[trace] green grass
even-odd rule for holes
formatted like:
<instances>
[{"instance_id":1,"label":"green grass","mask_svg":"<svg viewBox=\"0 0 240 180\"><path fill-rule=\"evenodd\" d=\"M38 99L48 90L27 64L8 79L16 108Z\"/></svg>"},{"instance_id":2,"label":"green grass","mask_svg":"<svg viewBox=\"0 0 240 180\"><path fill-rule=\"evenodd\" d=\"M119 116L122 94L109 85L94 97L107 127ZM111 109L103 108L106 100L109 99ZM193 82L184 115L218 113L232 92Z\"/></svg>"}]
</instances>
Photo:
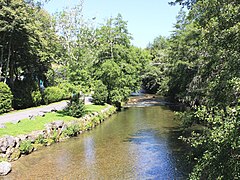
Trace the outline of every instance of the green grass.
<instances>
[{"instance_id":1,"label":"green grass","mask_svg":"<svg viewBox=\"0 0 240 180\"><path fill-rule=\"evenodd\" d=\"M90 113L93 112L99 112L107 107L109 105L85 105L86 109L86 111Z\"/></svg>"},{"instance_id":2,"label":"green grass","mask_svg":"<svg viewBox=\"0 0 240 180\"><path fill-rule=\"evenodd\" d=\"M6 128L0 129L0 137L5 135L9 135L16 136L22 134L28 134L36 130L43 130L46 123L49 123L57 120L61 120L65 121L65 122L74 120L76 118L68 116L58 113L48 113L43 117L38 116L34 119L36 120L24 119L19 122L20 123L15 124L11 123L7 123L5 124Z\"/></svg>"},{"instance_id":3,"label":"green grass","mask_svg":"<svg viewBox=\"0 0 240 180\"><path fill-rule=\"evenodd\" d=\"M22 134L28 134L32 132L33 131L39 130L43 130L45 128L44 125L51 122L58 120L62 120L65 122L76 120L76 118L69 116L67 116L61 113L57 113L51 112L53 113L48 113L43 117L38 116L34 119L36 120L25 119L16 124L11 123L7 123L5 124L6 128L4 128L0 129L0 137L4 136L5 135L9 135L16 136ZM95 105L87 105L85 106L88 113L95 112L99 112L103 109L107 107L107 105L103 106Z\"/></svg>"}]
</instances>

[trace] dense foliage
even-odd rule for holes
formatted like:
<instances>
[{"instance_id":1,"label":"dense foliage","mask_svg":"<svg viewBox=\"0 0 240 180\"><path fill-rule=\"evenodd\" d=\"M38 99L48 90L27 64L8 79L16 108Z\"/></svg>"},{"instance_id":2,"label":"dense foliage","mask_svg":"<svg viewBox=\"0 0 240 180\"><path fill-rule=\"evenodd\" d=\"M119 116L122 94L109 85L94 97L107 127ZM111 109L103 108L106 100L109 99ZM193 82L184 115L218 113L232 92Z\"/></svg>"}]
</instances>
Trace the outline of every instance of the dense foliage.
<instances>
[{"instance_id":1,"label":"dense foliage","mask_svg":"<svg viewBox=\"0 0 240 180\"><path fill-rule=\"evenodd\" d=\"M61 39L65 39L64 47L65 51L63 51L62 57L70 56L68 61L64 58L60 59L60 64L64 64L65 78L70 82L83 88L84 93L95 92L94 98L95 103L100 104L109 103L117 106L128 97L130 93L140 89L141 81L141 76L144 72L146 65L149 62L150 58L148 51L134 47L130 44L131 36L127 29L127 23L125 22L120 14L115 18L111 18L107 20L106 24L102 25L97 28L94 28L81 21L76 23L66 20L79 17L79 12L81 12L81 8L77 7L71 10L75 12L74 17L72 14L65 11L56 15L57 23L60 32L65 32L65 36ZM67 22L68 26L62 24L63 20ZM79 26L79 22L82 26L78 29L75 28Z\"/></svg>"},{"instance_id":2,"label":"dense foliage","mask_svg":"<svg viewBox=\"0 0 240 180\"><path fill-rule=\"evenodd\" d=\"M39 82L46 79L45 74L50 67L53 60L55 43L57 42L57 37L51 24L51 17L33 1L15 0L0 0L0 22L1 26L0 35L0 80L8 84L12 91L14 96L14 102L13 104L14 108L25 108L33 105L31 98L32 91L38 90Z\"/></svg>"},{"instance_id":3,"label":"dense foliage","mask_svg":"<svg viewBox=\"0 0 240 180\"><path fill-rule=\"evenodd\" d=\"M59 101L64 99L65 98L65 94L64 90L59 88L60 87L53 86L51 87L47 87L44 91L44 100L46 104L47 104Z\"/></svg>"},{"instance_id":4,"label":"dense foliage","mask_svg":"<svg viewBox=\"0 0 240 180\"><path fill-rule=\"evenodd\" d=\"M171 4L180 4L189 8L186 14L183 8L180 12L175 25L175 30L168 40L169 45L166 49L166 60L160 60L160 66L153 77L156 82L160 82L159 91L172 98L187 105L188 107L186 112L182 113L181 117L184 121L184 125L188 127L197 123L202 125L205 128L199 132L193 132L191 137L182 138L193 147L194 153L193 158L196 163L190 176L191 179L237 179L240 175L239 163L240 153L239 104L239 81L240 77L239 70L240 49L239 42L240 33L239 29L240 19L240 2L235 0L231 1L219 0L199 0L195 1L183 0L177 0ZM153 45L157 43L154 42L150 51L154 56L154 51L160 48ZM159 43L162 41L157 38L156 39ZM166 70L161 67L167 67Z\"/></svg>"},{"instance_id":5,"label":"dense foliage","mask_svg":"<svg viewBox=\"0 0 240 180\"><path fill-rule=\"evenodd\" d=\"M75 93L80 91L93 94L94 102L98 104L110 103L120 107L122 101L126 100L130 93L140 90L141 86L150 93L158 93L169 97L188 106L187 111L181 114L185 128L197 123L205 127L200 133L193 132L191 137L181 137L192 146L194 150L195 165L191 174L191 179L232 179L240 177L239 163L240 153L239 107L240 97L240 73L239 69L240 63L240 2L236 0L176 0L169 3L173 5L180 4L183 8L179 13L174 31L169 38L159 36L144 50L131 45L131 35L128 31L126 22L120 14L116 17L108 19L104 24L96 25L94 21L85 21L82 14L83 2L71 9L66 9L51 16L41 8L39 1L9 0L0 0L0 114L10 110L12 104L15 109L36 106L44 102L47 104L64 99L68 99ZM78 117L84 113L84 105L80 102L72 102L69 106L70 115ZM28 142L22 145L22 151L29 149ZM184 6L189 9L184 13Z\"/></svg>"},{"instance_id":6,"label":"dense foliage","mask_svg":"<svg viewBox=\"0 0 240 180\"><path fill-rule=\"evenodd\" d=\"M33 0L29 1L19 0L13 1L1 0L0 13L0 22L1 26L0 37L0 80L8 84L14 96L13 101L13 107L18 109L30 107L45 102L46 104L70 97L73 92L82 91L85 93L90 93L97 88L99 80L102 84L102 87L105 91L105 95L97 90L96 93L100 98L98 103L102 104L107 103L118 105L127 98L130 93L140 89L141 81L141 77L150 59L149 52L132 46L130 42L132 38L127 28L127 23L120 14L115 18L108 19L105 24L96 26L90 21L85 21L82 15L83 2L71 9L67 8L51 17L40 5L45 1L37 1ZM41 91L41 98L39 93Z\"/></svg>"},{"instance_id":7,"label":"dense foliage","mask_svg":"<svg viewBox=\"0 0 240 180\"><path fill-rule=\"evenodd\" d=\"M147 48L149 50L152 59L150 65L149 63L142 77L142 86L146 92L151 93L158 93L162 95L164 95L164 94L166 90L166 85L167 77L166 72L169 68L168 57L168 49L169 45L168 41L165 37L161 36L159 36L154 39L153 43L150 43Z\"/></svg>"},{"instance_id":8,"label":"dense foliage","mask_svg":"<svg viewBox=\"0 0 240 180\"><path fill-rule=\"evenodd\" d=\"M95 86L93 97L93 102L98 105L104 105L105 103L106 101L107 103L107 98L108 94L106 93L107 91L107 87L101 82L103 81L96 81Z\"/></svg>"},{"instance_id":9,"label":"dense foliage","mask_svg":"<svg viewBox=\"0 0 240 180\"><path fill-rule=\"evenodd\" d=\"M5 84L1 82L0 83L0 114L10 111L12 108L12 102L13 96L11 91L9 87Z\"/></svg>"},{"instance_id":10,"label":"dense foliage","mask_svg":"<svg viewBox=\"0 0 240 180\"><path fill-rule=\"evenodd\" d=\"M64 114L78 118L82 117L86 112L86 110L84 104L84 100L80 99L79 94L75 94L71 97L71 101L69 102L67 106L64 110Z\"/></svg>"}]
</instances>

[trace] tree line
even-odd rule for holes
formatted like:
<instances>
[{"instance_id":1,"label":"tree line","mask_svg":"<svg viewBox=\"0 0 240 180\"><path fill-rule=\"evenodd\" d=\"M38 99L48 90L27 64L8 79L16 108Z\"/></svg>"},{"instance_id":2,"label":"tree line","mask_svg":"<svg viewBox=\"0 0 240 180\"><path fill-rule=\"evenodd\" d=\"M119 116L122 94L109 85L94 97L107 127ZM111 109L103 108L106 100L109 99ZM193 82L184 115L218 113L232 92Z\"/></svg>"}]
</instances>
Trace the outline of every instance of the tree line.
<instances>
[{"instance_id":1,"label":"tree line","mask_svg":"<svg viewBox=\"0 0 240 180\"><path fill-rule=\"evenodd\" d=\"M83 2L81 2L73 8L67 8L52 15L49 14L43 9L42 2L31 0L32 1L18 0L0 0L0 22L1 26L0 33L0 80L9 86L13 95L13 107L16 109L26 108L38 104L52 102L62 99L67 98L71 92L82 91L87 94L94 90L95 103L100 104L108 103L120 106L120 103L126 99L130 93L140 89L141 81L141 77L145 70L145 66L150 60L150 54L145 50L135 47L131 43L132 37L127 28L127 23L120 14L114 18L110 18L102 25L97 24L92 20L85 20L82 14ZM46 94L43 93L43 88L47 88ZM48 88L53 86L56 88ZM63 92L63 89L68 89Z\"/></svg>"},{"instance_id":2,"label":"tree line","mask_svg":"<svg viewBox=\"0 0 240 180\"><path fill-rule=\"evenodd\" d=\"M196 162L189 179L238 179L240 176L240 119L239 97L240 73L239 69L240 57L240 2L237 0L176 0L172 5L180 4L183 8L178 15L174 31L169 38L161 37L157 37L148 47L155 63L155 68L148 72L145 77L146 81L145 86L152 90L179 102L184 103L187 107L185 112L180 113L180 118L182 119L184 127L190 127L197 124L203 127L200 131L192 132L191 137L182 137L182 139L190 144L193 149L192 161Z\"/></svg>"},{"instance_id":3,"label":"tree line","mask_svg":"<svg viewBox=\"0 0 240 180\"><path fill-rule=\"evenodd\" d=\"M1 100L0 107L5 106L4 110L0 109L0 113L10 110L12 104L15 109L25 108L43 103L48 103L67 98L73 93L82 90L85 94L94 91L95 103L100 104L109 103L117 106L129 96L130 92L138 90L142 87L152 93L157 93L183 103L187 106L186 110L180 114L184 126L189 127L196 124L202 125L203 129L197 132L193 132L191 136L181 138L192 146L193 152L192 160L196 163L190 175L190 179L232 179L240 177L240 141L239 116L240 74L238 69L240 61L240 49L239 45L240 39L240 2L236 0L176 0L170 4L175 5L180 4L183 8L179 13L172 35L167 38L159 36L145 49L138 48L130 44L132 37L127 28L127 23L120 14L114 18L110 18L102 25L96 24L94 20L85 20L82 14L83 3L71 8L67 8L53 15L49 15L42 7L42 2L31 0L0 0L0 95Z\"/></svg>"}]
</instances>

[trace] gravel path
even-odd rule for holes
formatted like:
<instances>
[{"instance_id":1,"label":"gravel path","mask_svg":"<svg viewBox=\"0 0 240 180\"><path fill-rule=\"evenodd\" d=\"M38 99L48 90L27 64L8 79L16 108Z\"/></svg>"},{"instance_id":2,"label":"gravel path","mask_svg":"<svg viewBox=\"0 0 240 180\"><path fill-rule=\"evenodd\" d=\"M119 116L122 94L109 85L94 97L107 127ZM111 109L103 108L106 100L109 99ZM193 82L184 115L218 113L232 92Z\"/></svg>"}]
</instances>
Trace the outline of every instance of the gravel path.
<instances>
[{"instance_id":1,"label":"gravel path","mask_svg":"<svg viewBox=\"0 0 240 180\"><path fill-rule=\"evenodd\" d=\"M33 116L36 116L41 115L45 113L57 110L61 110L65 108L67 104L67 101L62 101L60 102L51 104L39 107L33 108L31 108L14 112L11 112L6 114L0 115L0 124L5 124L3 123L9 122L16 123L23 119L29 118Z\"/></svg>"}]
</instances>

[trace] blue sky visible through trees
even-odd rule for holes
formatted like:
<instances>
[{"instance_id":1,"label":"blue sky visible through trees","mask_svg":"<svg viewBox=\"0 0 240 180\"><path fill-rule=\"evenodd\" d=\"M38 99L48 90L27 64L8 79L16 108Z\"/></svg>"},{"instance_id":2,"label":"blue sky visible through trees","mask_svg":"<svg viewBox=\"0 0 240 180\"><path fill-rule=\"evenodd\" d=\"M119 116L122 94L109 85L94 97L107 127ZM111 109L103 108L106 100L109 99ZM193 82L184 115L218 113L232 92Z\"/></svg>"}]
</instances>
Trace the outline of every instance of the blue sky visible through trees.
<instances>
[{"instance_id":1,"label":"blue sky visible through trees","mask_svg":"<svg viewBox=\"0 0 240 180\"><path fill-rule=\"evenodd\" d=\"M111 17L116 17L119 12L122 15L124 20L128 21L128 28L134 39L132 40L133 45L140 47L145 48L149 42L152 42L154 38L160 35L165 36L169 36L173 28L173 24L175 23L177 14L180 9L180 6L171 6L168 4L169 0L152 0L148 1L144 0L113 0L84 0L83 10L85 19L90 19L94 18L96 23L103 23L107 19ZM45 8L48 12L53 13L67 6L71 7L81 2L78 0L52 0L47 4L46 3Z\"/></svg>"}]
</instances>

